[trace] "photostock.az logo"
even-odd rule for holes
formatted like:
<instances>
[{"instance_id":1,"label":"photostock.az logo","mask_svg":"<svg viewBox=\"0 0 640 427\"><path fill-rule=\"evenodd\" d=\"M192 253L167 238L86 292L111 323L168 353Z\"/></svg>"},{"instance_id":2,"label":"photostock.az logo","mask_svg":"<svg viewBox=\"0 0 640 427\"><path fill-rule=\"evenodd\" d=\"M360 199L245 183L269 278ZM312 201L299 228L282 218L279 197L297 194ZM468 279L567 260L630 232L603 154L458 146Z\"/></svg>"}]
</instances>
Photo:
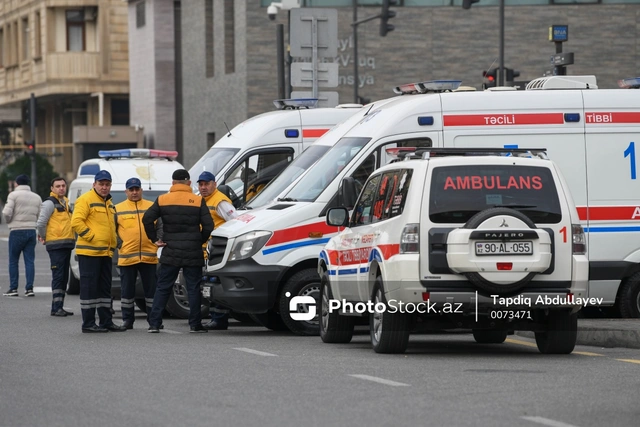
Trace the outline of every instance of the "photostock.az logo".
<instances>
[{"instance_id":1,"label":"photostock.az logo","mask_svg":"<svg viewBox=\"0 0 640 427\"><path fill-rule=\"evenodd\" d=\"M308 321L314 319L316 316L316 301L314 297L308 295L304 296L296 296L292 298L289 303L289 313L292 320L299 321ZM284 294L288 298L292 295L289 291ZM300 306L302 310L298 310Z\"/></svg>"}]
</instances>

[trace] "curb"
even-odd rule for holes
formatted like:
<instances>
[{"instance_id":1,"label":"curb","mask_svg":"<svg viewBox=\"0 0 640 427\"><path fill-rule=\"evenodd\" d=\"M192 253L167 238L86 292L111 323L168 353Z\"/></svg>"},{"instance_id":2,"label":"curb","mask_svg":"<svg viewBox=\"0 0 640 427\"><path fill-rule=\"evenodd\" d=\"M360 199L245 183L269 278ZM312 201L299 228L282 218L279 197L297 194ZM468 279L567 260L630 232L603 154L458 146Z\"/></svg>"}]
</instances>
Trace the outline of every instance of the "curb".
<instances>
[{"instance_id":1,"label":"curb","mask_svg":"<svg viewBox=\"0 0 640 427\"><path fill-rule=\"evenodd\" d=\"M640 321L637 319L618 319L604 320L579 319L578 331L576 344L580 345L593 346L607 348L614 348L619 347L623 348L640 349ZM531 338L535 338L534 333L529 331L517 331L515 335Z\"/></svg>"}]
</instances>

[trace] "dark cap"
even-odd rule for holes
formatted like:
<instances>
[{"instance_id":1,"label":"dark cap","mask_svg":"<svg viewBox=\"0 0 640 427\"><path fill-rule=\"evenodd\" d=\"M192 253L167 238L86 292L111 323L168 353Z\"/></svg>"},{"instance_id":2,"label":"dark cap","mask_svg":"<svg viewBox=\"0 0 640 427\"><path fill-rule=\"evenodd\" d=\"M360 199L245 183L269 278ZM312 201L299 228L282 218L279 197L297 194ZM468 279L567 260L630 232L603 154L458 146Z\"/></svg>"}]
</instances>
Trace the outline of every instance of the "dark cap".
<instances>
[{"instance_id":1,"label":"dark cap","mask_svg":"<svg viewBox=\"0 0 640 427\"><path fill-rule=\"evenodd\" d=\"M203 181L209 182L210 181L215 181L215 175L210 172L206 171L201 173L198 179L198 182Z\"/></svg>"},{"instance_id":2,"label":"dark cap","mask_svg":"<svg viewBox=\"0 0 640 427\"><path fill-rule=\"evenodd\" d=\"M173 172L172 176L172 180L177 181L186 181L190 180L190 176L188 171L184 169L178 169Z\"/></svg>"},{"instance_id":3,"label":"dark cap","mask_svg":"<svg viewBox=\"0 0 640 427\"><path fill-rule=\"evenodd\" d=\"M129 188L136 187L140 188L142 187L141 182L138 178L134 177L127 180L125 185L126 189L131 189Z\"/></svg>"},{"instance_id":4,"label":"dark cap","mask_svg":"<svg viewBox=\"0 0 640 427\"><path fill-rule=\"evenodd\" d=\"M112 178L109 172L105 170L101 170L95 175L94 180L94 182L105 180L112 181Z\"/></svg>"},{"instance_id":5,"label":"dark cap","mask_svg":"<svg viewBox=\"0 0 640 427\"><path fill-rule=\"evenodd\" d=\"M29 185L30 181L30 177L24 174L20 174L22 175L18 175L15 179L15 182L19 185Z\"/></svg>"}]
</instances>

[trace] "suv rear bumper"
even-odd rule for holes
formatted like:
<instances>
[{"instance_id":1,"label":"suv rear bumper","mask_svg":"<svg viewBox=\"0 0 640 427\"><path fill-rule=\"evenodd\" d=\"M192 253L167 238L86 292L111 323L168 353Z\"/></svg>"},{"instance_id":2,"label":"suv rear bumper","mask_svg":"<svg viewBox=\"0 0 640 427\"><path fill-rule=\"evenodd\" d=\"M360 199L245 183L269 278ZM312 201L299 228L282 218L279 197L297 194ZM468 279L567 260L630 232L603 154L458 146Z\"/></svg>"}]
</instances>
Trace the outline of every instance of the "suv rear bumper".
<instances>
[{"instance_id":1,"label":"suv rear bumper","mask_svg":"<svg viewBox=\"0 0 640 427\"><path fill-rule=\"evenodd\" d=\"M250 258L246 260L228 262L223 269L206 273L203 283L203 295L210 295L203 297L213 303L219 304L234 311L242 313L264 313L273 307L275 303L279 280L284 272L285 268L274 265L260 265Z\"/></svg>"}]
</instances>

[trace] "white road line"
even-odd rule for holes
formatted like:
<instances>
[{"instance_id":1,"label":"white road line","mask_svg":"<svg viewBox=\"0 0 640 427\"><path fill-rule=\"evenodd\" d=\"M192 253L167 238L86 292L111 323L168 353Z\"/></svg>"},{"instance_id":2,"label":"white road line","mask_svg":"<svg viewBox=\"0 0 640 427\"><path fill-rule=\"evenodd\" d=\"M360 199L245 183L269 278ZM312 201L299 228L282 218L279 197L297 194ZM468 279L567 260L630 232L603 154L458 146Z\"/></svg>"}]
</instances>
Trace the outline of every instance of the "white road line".
<instances>
[{"instance_id":1,"label":"white road line","mask_svg":"<svg viewBox=\"0 0 640 427\"><path fill-rule=\"evenodd\" d=\"M544 425L552 427L577 427L577 426L559 421L537 416L524 416L520 417L526 420Z\"/></svg>"},{"instance_id":2,"label":"white road line","mask_svg":"<svg viewBox=\"0 0 640 427\"><path fill-rule=\"evenodd\" d=\"M242 351L245 352L253 354L262 356L266 356L277 357L277 355L275 354L264 352L247 348L234 348L234 350Z\"/></svg>"},{"instance_id":3,"label":"white road line","mask_svg":"<svg viewBox=\"0 0 640 427\"><path fill-rule=\"evenodd\" d=\"M392 386L410 386L410 384L407 384L381 378L367 375L355 374L351 374L348 376L350 376L361 379L379 383Z\"/></svg>"},{"instance_id":4,"label":"white road line","mask_svg":"<svg viewBox=\"0 0 640 427\"><path fill-rule=\"evenodd\" d=\"M34 288L33 288L35 293L52 293L52 289L49 287L38 287L34 286Z\"/></svg>"},{"instance_id":5,"label":"white road line","mask_svg":"<svg viewBox=\"0 0 640 427\"><path fill-rule=\"evenodd\" d=\"M9 240L8 238L2 237L1 236L0 241L8 242Z\"/></svg>"},{"instance_id":6,"label":"white road line","mask_svg":"<svg viewBox=\"0 0 640 427\"><path fill-rule=\"evenodd\" d=\"M165 329L161 329L160 331L161 333L174 334L182 334L182 332L176 331Z\"/></svg>"}]
</instances>

